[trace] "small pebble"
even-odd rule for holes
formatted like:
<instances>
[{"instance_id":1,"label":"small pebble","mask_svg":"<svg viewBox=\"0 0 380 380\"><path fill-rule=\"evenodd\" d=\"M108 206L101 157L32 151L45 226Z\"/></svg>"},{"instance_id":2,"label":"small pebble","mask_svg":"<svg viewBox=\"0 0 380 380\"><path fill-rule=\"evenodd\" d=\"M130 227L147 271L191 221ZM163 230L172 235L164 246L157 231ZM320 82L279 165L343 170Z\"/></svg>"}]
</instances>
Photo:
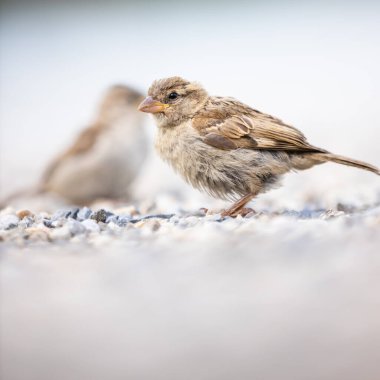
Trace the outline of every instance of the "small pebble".
<instances>
[{"instance_id":1,"label":"small pebble","mask_svg":"<svg viewBox=\"0 0 380 380\"><path fill-rule=\"evenodd\" d=\"M83 207L78 211L76 219L79 221L83 221L84 220L89 219L92 213L92 211L91 209L87 207Z\"/></svg>"},{"instance_id":2,"label":"small pebble","mask_svg":"<svg viewBox=\"0 0 380 380\"><path fill-rule=\"evenodd\" d=\"M57 227L57 225L53 225L53 224L52 220L48 219L44 219L43 222L44 226L48 227L49 228L53 228ZM56 219L55 223L57 221Z\"/></svg>"},{"instance_id":3,"label":"small pebble","mask_svg":"<svg viewBox=\"0 0 380 380\"><path fill-rule=\"evenodd\" d=\"M183 218L179 221L178 226L183 227L191 227L196 225L199 224L199 218L195 216L191 216Z\"/></svg>"},{"instance_id":4,"label":"small pebble","mask_svg":"<svg viewBox=\"0 0 380 380\"><path fill-rule=\"evenodd\" d=\"M113 215L108 216L106 220L106 222L107 224L112 223L117 224L119 217L120 216L115 215L111 214Z\"/></svg>"},{"instance_id":5,"label":"small pebble","mask_svg":"<svg viewBox=\"0 0 380 380\"><path fill-rule=\"evenodd\" d=\"M26 217L31 217L35 215L30 211L28 210L20 210L16 212L16 214L20 220L21 220Z\"/></svg>"},{"instance_id":6,"label":"small pebble","mask_svg":"<svg viewBox=\"0 0 380 380\"><path fill-rule=\"evenodd\" d=\"M103 209L100 209L91 215L91 219L98 221L96 222L101 222L105 223L108 217L113 216L111 215L115 215L114 214Z\"/></svg>"},{"instance_id":7,"label":"small pebble","mask_svg":"<svg viewBox=\"0 0 380 380\"><path fill-rule=\"evenodd\" d=\"M33 217L29 216L28 216L26 217L25 217L20 221L18 225L22 228L28 228L32 226L34 222L34 221Z\"/></svg>"},{"instance_id":8,"label":"small pebble","mask_svg":"<svg viewBox=\"0 0 380 380\"><path fill-rule=\"evenodd\" d=\"M80 222L76 220L72 219L68 221L66 225L73 236L76 235L81 234L86 232L86 227Z\"/></svg>"},{"instance_id":9,"label":"small pebble","mask_svg":"<svg viewBox=\"0 0 380 380\"><path fill-rule=\"evenodd\" d=\"M160 222L156 220L150 219L144 219L146 220L141 220L134 225L138 228L147 228L152 231L157 231L161 226Z\"/></svg>"},{"instance_id":10,"label":"small pebble","mask_svg":"<svg viewBox=\"0 0 380 380\"><path fill-rule=\"evenodd\" d=\"M31 241L46 241L50 240L49 237L49 230L46 228L31 227L24 230L24 239Z\"/></svg>"},{"instance_id":11,"label":"small pebble","mask_svg":"<svg viewBox=\"0 0 380 380\"><path fill-rule=\"evenodd\" d=\"M118 232L124 229L117 224L112 221L108 223L108 229L109 231Z\"/></svg>"},{"instance_id":12,"label":"small pebble","mask_svg":"<svg viewBox=\"0 0 380 380\"><path fill-rule=\"evenodd\" d=\"M7 230L12 229L17 227L19 220L18 216L16 215L11 214L9 215L4 215L0 216L0 230Z\"/></svg>"},{"instance_id":13,"label":"small pebble","mask_svg":"<svg viewBox=\"0 0 380 380\"><path fill-rule=\"evenodd\" d=\"M341 216L343 216L346 214L342 211L328 210L324 212L319 216L322 220L334 218Z\"/></svg>"},{"instance_id":14,"label":"small pebble","mask_svg":"<svg viewBox=\"0 0 380 380\"><path fill-rule=\"evenodd\" d=\"M196 216L204 216L208 213L208 209L204 207L201 208L193 214Z\"/></svg>"},{"instance_id":15,"label":"small pebble","mask_svg":"<svg viewBox=\"0 0 380 380\"><path fill-rule=\"evenodd\" d=\"M68 240L70 237L71 239L71 232L68 226L66 224L65 226L53 229L49 232L49 236L51 240Z\"/></svg>"},{"instance_id":16,"label":"small pebble","mask_svg":"<svg viewBox=\"0 0 380 380\"><path fill-rule=\"evenodd\" d=\"M81 222L81 224L85 227L87 231L92 232L100 232L100 228L98 224L97 224L95 220L89 219L87 219Z\"/></svg>"},{"instance_id":17,"label":"small pebble","mask_svg":"<svg viewBox=\"0 0 380 380\"><path fill-rule=\"evenodd\" d=\"M131 220L132 218L128 216L119 216L116 222L118 226L123 227L127 225Z\"/></svg>"},{"instance_id":18,"label":"small pebble","mask_svg":"<svg viewBox=\"0 0 380 380\"><path fill-rule=\"evenodd\" d=\"M79 208L73 208L71 209L62 209L58 210L51 216L51 220L54 221L60 219L66 219L69 217L71 217L75 219L79 211Z\"/></svg>"},{"instance_id":19,"label":"small pebble","mask_svg":"<svg viewBox=\"0 0 380 380\"><path fill-rule=\"evenodd\" d=\"M170 219L175 215L173 214L157 214L155 215L148 215L144 217L142 217L143 220L148 219Z\"/></svg>"}]
</instances>

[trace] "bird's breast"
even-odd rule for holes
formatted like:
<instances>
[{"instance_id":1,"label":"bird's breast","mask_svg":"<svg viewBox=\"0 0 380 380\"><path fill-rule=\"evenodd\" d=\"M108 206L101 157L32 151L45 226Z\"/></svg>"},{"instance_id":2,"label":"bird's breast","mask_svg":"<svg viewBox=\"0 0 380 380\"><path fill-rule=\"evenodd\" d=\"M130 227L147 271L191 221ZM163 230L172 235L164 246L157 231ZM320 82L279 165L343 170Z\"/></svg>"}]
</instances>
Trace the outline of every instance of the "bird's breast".
<instances>
[{"instance_id":1,"label":"bird's breast","mask_svg":"<svg viewBox=\"0 0 380 380\"><path fill-rule=\"evenodd\" d=\"M237 195L246 194L250 191L250 186L256 183L252 169L257 154L253 152L247 152L245 158L251 160L248 164L250 166L244 165L238 151L225 151L211 147L203 142L201 137L196 130L192 128L190 124L183 124L173 128L159 128L156 140L156 149L162 159L168 162L173 168L178 173L189 183L194 187L200 190L204 190L211 195L220 198L233 198Z\"/></svg>"},{"instance_id":2,"label":"bird's breast","mask_svg":"<svg viewBox=\"0 0 380 380\"><path fill-rule=\"evenodd\" d=\"M189 173L198 169L196 164L199 154L198 146L201 142L199 137L195 131L192 131L191 125L183 124L176 127L170 128L160 128L159 127L155 146L157 151L163 160L167 161L175 170L186 177Z\"/></svg>"}]
</instances>

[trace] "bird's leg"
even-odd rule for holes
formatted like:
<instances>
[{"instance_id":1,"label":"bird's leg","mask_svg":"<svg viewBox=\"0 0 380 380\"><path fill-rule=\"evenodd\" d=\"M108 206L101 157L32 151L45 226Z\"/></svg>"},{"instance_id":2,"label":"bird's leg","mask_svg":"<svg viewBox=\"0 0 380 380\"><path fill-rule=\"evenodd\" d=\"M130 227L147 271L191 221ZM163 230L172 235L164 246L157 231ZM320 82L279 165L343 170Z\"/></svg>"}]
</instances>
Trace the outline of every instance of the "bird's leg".
<instances>
[{"instance_id":1,"label":"bird's leg","mask_svg":"<svg viewBox=\"0 0 380 380\"><path fill-rule=\"evenodd\" d=\"M221 213L221 216L224 217L228 216L235 217L239 215L243 215L243 216L247 215L247 213L243 211L247 211L247 210L243 207L257 195L251 193L244 196L239 200L232 205L229 209L225 210ZM253 211L254 210L250 210L248 211Z\"/></svg>"}]
</instances>

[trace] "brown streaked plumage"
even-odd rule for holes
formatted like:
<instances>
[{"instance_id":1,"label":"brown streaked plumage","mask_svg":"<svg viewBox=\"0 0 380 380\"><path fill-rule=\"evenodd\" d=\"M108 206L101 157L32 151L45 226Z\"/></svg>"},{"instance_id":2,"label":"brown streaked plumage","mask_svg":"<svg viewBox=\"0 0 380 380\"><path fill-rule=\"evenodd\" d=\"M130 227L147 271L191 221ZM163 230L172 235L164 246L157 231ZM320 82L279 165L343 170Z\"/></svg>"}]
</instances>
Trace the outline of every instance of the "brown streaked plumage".
<instances>
[{"instance_id":1,"label":"brown streaked plumage","mask_svg":"<svg viewBox=\"0 0 380 380\"><path fill-rule=\"evenodd\" d=\"M94 123L89 127L81 132L79 136L69 148L49 165L43 176L40 187L42 191L48 191L57 193L69 201L78 205L87 204L99 198L107 198L116 199L128 197L128 189L131 183L138 173L145 158L147 149L146 138L143 129L143 116L135 110L143 98L139 92L125 85L115 85L108 90L100 104L98 114Z\"/></svg>"},{"instance_id":2,"label":"brown streaked plumage","mask_svg":"<svg viewBox=\"0 0 380 380\"><path fill-rule=\"evenodd\" d=\"M239 214L247 203L258 194L267 190L274 186L282 175L291 170L302 170L329 161L360 168L380 175L379 168L363 162L332 154L325 150L311 145L300 131L276 118L258 111L232 98L209 96L202 86L196 83L187 81L179 77L172 77L155 81L149 89L148 96L139 106L140 111L152 113L158 126L156 145L159 154L165 160L194 187L219 198L236 200L235 204L222 214L232 216Z\"/></svg>"}]
</instances>

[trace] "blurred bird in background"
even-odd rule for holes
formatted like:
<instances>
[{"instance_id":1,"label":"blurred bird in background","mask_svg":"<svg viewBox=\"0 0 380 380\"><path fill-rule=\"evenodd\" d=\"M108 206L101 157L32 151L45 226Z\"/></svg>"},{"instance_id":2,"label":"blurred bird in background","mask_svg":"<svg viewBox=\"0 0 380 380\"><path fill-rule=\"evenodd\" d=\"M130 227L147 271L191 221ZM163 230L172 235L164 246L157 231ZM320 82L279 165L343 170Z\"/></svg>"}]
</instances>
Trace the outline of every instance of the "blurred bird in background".
<instances>
[{"instance_id":1,"label":"blurred bird in background","mask_svg":"<svg viewBox=\"0 0 380 380\"><path fill-rule=\"evenodd\" d=\"M48 167L42 179L41 190L56 193L73 203L80 205L88 204L101 198L126 200L130 197L129 192L130 185L137 175L146 155L147 149L146 138L143 128L144 119L136 108L143 98L139 92L125 85L115 85L108 90L100 105L98 114L93 124L82 132L73 144Z\"/></svg>"},{"instance_id":2,"label":"blurred bird in background","mask_svg":"<svg viewBox=\"0 0 380 380\"><path fill-rule=\"evenodd\" d=\"M109 88L101 102L94 122L87 128L82 131L71 146L48 165L36 190L15 194L10 197L11 201L20 197L47 194L57 195L67 203L78 205L87 205L97 200L116 200L125 201L130 199L129 189L144 161L147 153L147 142L143 127L144 117L137 109L138 104L142 101L143 97L139 92L125 85L118 84Z\"/></svg>"}]
</instances>

